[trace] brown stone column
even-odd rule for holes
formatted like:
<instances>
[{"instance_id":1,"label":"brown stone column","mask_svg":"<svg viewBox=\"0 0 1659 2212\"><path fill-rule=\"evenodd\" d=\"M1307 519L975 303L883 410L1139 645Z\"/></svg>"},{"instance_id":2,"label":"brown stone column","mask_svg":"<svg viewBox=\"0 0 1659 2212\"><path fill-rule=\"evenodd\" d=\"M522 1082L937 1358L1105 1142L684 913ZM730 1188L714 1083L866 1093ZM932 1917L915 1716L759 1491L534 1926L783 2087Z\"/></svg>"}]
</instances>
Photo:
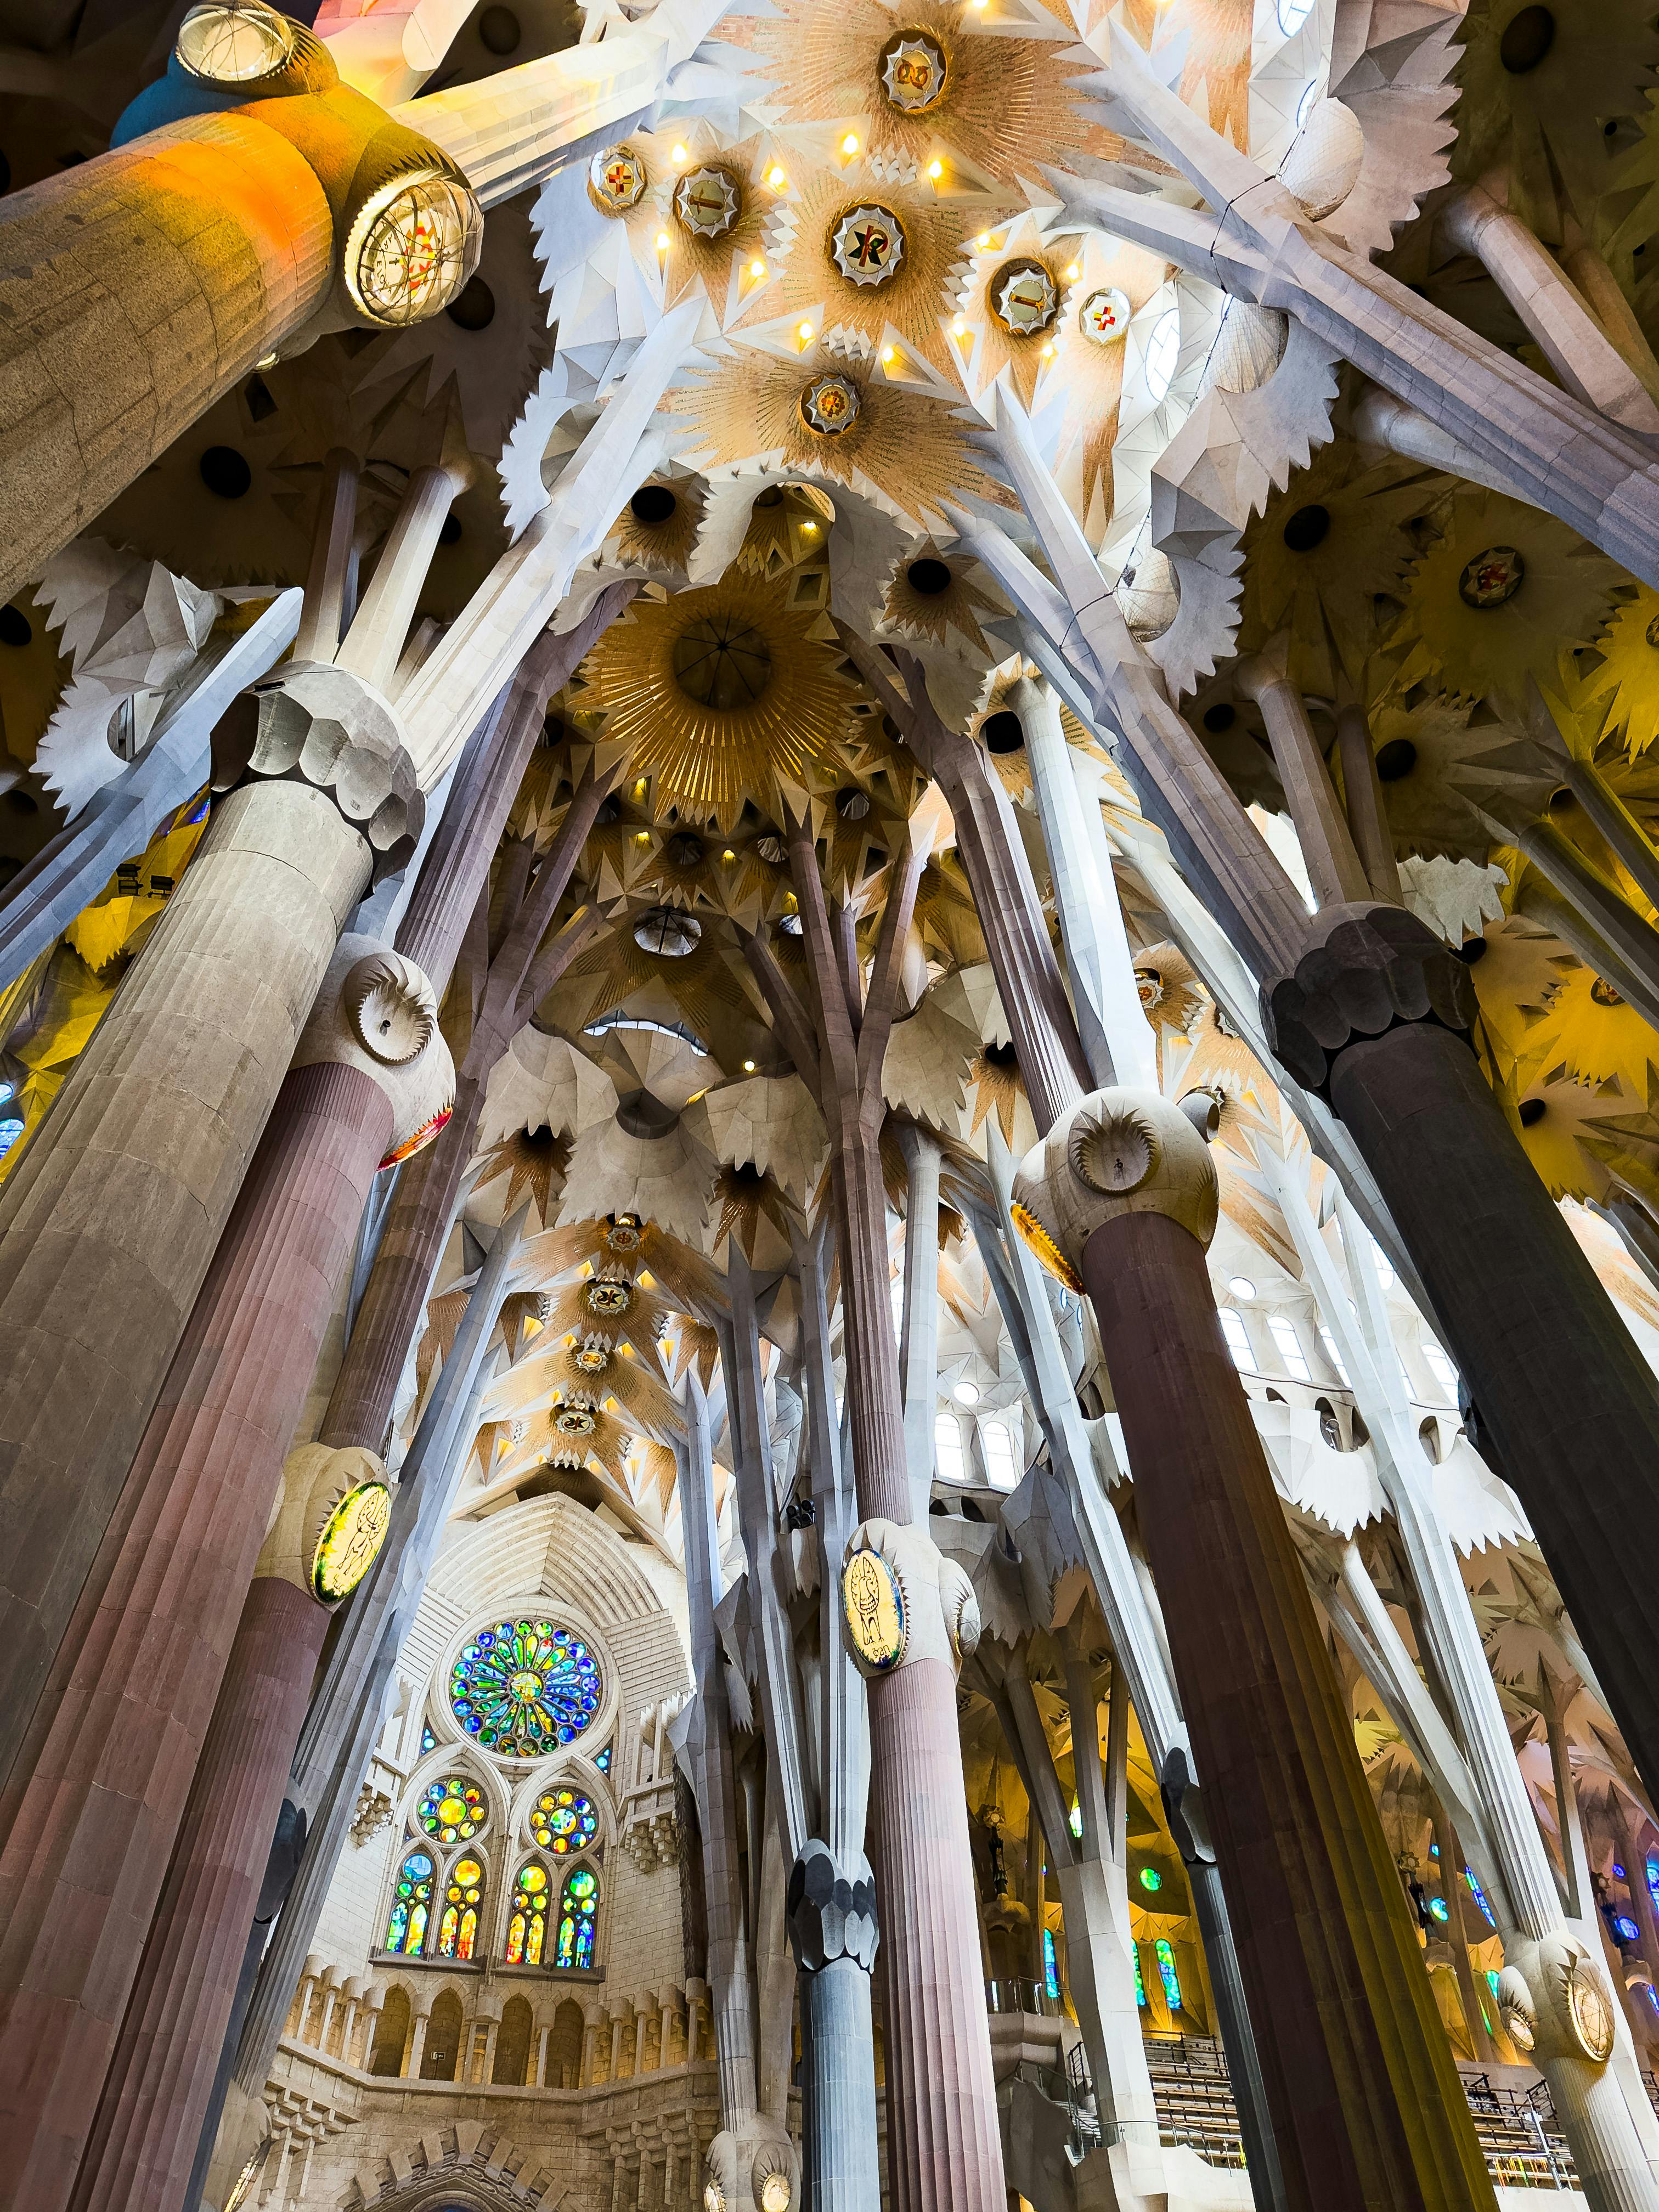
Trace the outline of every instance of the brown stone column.
<instances>
[{"instance_id":1,"label":"brown stone column","mask_svg":"<svg viewBox=\"0 0 1659 2212\"><path fill-rule=\"evenodd\" d=\"M65 2203L146 1939L298 1411L373 1174L392 1128L392 1106L379 1084L361 1068L331 1062L295 1069L283 1086L255 1172L246 1182L135 1461L59 1661L50 1723L37 1733L0 1868L0 2134L7 2142L8 2184L38 2205ZM233 1988L250 1915L240 1911L225 1970ZM198 1926L191 1939L210 1948L219 1932ZM273 1802L261 1832L261 1859L276 1820Z\"/></svg>"},{"instance_id":2,"label":"brown stone column","mask_svg":"<svg viewBox=\"0 0 1659 2212\"><path fill-rule=\"evenodd\" d=\"M1659 1614L1654 1605L1651 1561L1659 1551L1659 1397L1651 1372L1536 1172L1481 1071L1465 1033L1474 1010L1469 971L1413 916L1384 908L1321 915L1321 942L1263 996L1274 1049L1301 1082L1327 1092L1371 1170L1422 1281L1473 1406L1469 1433L1517 1492L1640 1772L1659 1775Z\"/></svg>"},{"instance_id":3,"label":"brown stone column","mask_svg":"<svg viewBox=\"0 0 1659 2212\"><path fill-rule=\"evenodd\" d=\"M1204 1253L1217 1218L1213 1169L1201 1139L1179 1110L1152 1094L1097 1093L1024 1164L1016 1194L1082 1278L1093 1303L1135 1477L1136 1510L1163 1601L1172 1662L1200 1774L1273 2121L1287 2199L1295 2212L1491 2207L1493 2196L1279 1498L1217 1321Z\"/></svg>"},{"instance_id":4,"label":"brown stone column","mask_svg":"<svg viewBox=\"0 0 1659 2212\"><path fill-rule=\"evenodd\" d=\"M369 881L371 848L328 792L287 780L245 785L221 804L197 857L0 1200L0 1516L9 1536L0 1563L0 1771L10 1770L96 1555L116 1510L125 1480L344 921ZM16 1777L0 1808L0 1833L20 1790Z\"/></svg>"},{"instance_id":5,"label":"brown stone column","mask_svg":"<svg viewBox=\"0 0 1659 2212\"><path fill-rule=\"evenodd\" d=\"M179 1826L179 1840L142 1958L72 2201L78 2212L119 2206L123 2212L176 2212L184 2193L213 2081L281 1797L287 1759L303 1714L329 1613L288 1579L263 1575L252 1582Z\"/></svg>"}]
</instances>

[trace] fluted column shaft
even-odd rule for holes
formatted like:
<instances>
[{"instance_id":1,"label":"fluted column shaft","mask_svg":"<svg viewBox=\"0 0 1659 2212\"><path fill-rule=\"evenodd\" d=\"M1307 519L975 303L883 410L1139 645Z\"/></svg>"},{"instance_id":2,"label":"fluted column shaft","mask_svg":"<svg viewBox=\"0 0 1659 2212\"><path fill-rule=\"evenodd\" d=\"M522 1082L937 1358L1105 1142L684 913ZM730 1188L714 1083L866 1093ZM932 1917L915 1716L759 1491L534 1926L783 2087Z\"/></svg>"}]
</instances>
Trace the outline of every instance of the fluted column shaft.
<instances>
[{"instance_id":1,"label":"fluted column shaft","mask_svg":"<svg viewBox=\"0 0 1659 2212\"><path fill-rule=\"evenodd\" d=\"M1494 2198L1320 1634L1264 1453L1217 1322L1203 1249L1194 1235L1163 1213L1126 1212L1093 1231L1082 1259L1136 1479L1137 1512L1163 1600L1174 1669L1206 1794L1291 2212L1490 2207Z\"/></svg>"},{"instance_id":2,"label":"fluted column shaft","mask_svg":"<svg viewBox=\"0 0 1659 2212\"><path fill-rule=\"evenodd\" d=\"M0 598L9 596L314 308L331 280L335 223L320 180L297 149L246 107L176 123L21 191L5 202L0 303L0 510L8 519Z\"/></svg>"},{"instance_id":3,"label":"fluted column shaft","mask_svg":"<svg viewBox=\"0 0 1659 2212\"><path fill-rule=\"evenodd\" d=\"M76 1064L0 1202L0 1517L9 1535L0 1568L0 1765L10 1769L117 1504L126 1474L343 926L369 878L370 849L327 794L295 781L258 781L226 799L158 927ZM22 1790L16 1776L0 1810L3 1824Z\"/></svg>"},{"instance_id":4,"label":"fluted column shaft","mask_svg":"<svg viewBox=\"0 0 1659 2212\"><path fill-rule=\"evenodd\" d=\"M179 1826L179 1839L133 1987L72 2203L78 2212L175 2212L183 2197L217 2063L279 1805L287 1757L304 1711L329 1614L295 1583L262 1576L252 1582ZM355 2002L348 2006L342 2056L349 2063Z\"/></svg>"},{"instance_id":5,"label":"fluted column shaft","mask_svg":"<svg viewBox=\"0 0 1659 2212\"><path fill-rule=\"evenodd\" d=\"M100 2085L143 1947L294 1425L372 1176L390 1133L392 1110L379 1085L362 1071L328 1062L291 1073L168 1375L58 1662L52 1721L40 1732L0 1865L0 2105L10 2150L0 2203L15 2187L36 2205L63 2203L96 2108Z\"/></svg>"},{"instance_id":6,"label":"fluted column shaft","mask_svg":"<svg viewBox=\"0 0 1659 2212\"><path fill-rule=\"evenodd\" d=\"M874 2063L871 1976L859 1960L846 1954L800 1978L805 2081L804 2094L803 2163L808 2203L823 2212L856 2212L879 2203L879 2160L871 2088Z\"/></svg>"}]
</instances>

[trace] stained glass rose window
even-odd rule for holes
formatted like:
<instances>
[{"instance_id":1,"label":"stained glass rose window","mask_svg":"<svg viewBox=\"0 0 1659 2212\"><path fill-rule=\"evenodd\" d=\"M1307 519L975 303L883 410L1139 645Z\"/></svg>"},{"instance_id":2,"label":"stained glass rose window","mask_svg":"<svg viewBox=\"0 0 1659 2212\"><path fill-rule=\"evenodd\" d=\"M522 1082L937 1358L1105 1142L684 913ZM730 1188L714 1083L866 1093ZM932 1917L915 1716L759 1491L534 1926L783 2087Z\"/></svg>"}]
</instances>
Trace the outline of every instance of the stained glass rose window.
<instances>
[{"instance_id":1,"label":"stained glass rose window","mask_svg":"<svg viewBox=\"0 0 1659 2212\"><path fill-rule=\"evenodd\" d=\"M530 1814L530 1826L535 1840L544 1848L562 1856L586 1850L597 1836L599 1822L595 1809L587 1796L563 1787L541 1795Z\"/></svg>"},{"instance_id":2,"label":"stained glass rose window","mask_svg":"<svg viewBox=\"0 0 1659 2212\"><path fill-rule=\"evenodd\" d=\"M592 1724L601 1702L601 1676L593 1656L575 1632L546 1620L519 1620L485 1628L463 1647L453 1666L450 1691L452 1707L460 1725L482 1746L502 1757L531 1759L544 1756L577 1738Z\"/></svg>"},{"instance_id":3,"label":"stained glass rose window","mask_svg":"<svg viewBox=\"0 0 1659 2212\"><path fill-rule=\"evenodd\" d=\"M423 1792L417 1808L417 1822L428 1835L444 1844L469 1840L486 1822L487 1809L482 1793L477 1785L453 1776L431 1783Z\"/></svg>"}]
</instances>

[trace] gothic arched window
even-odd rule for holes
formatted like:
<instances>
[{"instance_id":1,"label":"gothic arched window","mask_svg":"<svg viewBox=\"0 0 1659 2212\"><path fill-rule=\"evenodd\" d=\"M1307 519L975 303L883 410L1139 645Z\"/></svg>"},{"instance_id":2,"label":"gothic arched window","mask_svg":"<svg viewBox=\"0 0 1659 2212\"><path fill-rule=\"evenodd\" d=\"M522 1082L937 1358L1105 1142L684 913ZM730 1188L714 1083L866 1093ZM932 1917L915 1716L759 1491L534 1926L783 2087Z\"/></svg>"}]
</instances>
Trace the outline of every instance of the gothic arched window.
<instances>
[{"instance_id":1,"label":"gothic arched window","mask_svg":"<svg viewBox=\"0 0 1659 2212\"><path fill-rule=\"evenodd\" d=\"M484 1887L484 1869L477 1859L465 1855L455 1862L444 1893L444 1908L436 1949L437 1956L470 1961L476 1954L479 1913Z\"/></svg>"},{"instance_id":2,"label":"gothic arched window","mask_svg":"<svg viewBox=\"0 0 1659 2212\"><path fill-rule=\"evenodd\" d=\"M417 1955L423 1950L432 1899L434 1865L432 1856L422 1849L409 1852L399 1870L386 1933L385 1949L389 1952Z\"/></svg>"},{"instance_id":3,"label":"gothic arched window","mask_svg":"<svg viewBox=\"0 0 1659 2212\"><path fill-rule=\"evenodd\" d=\"M483 1794L477 1784L453 1776L432 1781L422 1792L416 1810L416 1820L428 1835L445 1845L470 1840L486 1822L488 1813Z\"/></svg>"},{"instance_id":4,"label":"gothic arched window","mask_svg":"<svg viewBox=\"0 0 1659 2212\"><path fill-rule=\"evenodd\" d=\"M520 1868L514 1885L504 1959L507 1965L540 1965L544 1959L547 1913L551 1901L548 1871L539 1860L532 1860Z\"/></svg>"},{"instance_id":5,"label":"gothic arched window","mask_svg":"<svg viewBox=\"0 0 1659 2212\"><path fill-rule=\"evenodd\" d=\"M595 1926L599 1894L599 1877L593 1870L585 1866L574 1869L566 1879L562 1897L556 1961L560 1967L589 1968L594 1964Z\"/></svg>"}]
</instances>

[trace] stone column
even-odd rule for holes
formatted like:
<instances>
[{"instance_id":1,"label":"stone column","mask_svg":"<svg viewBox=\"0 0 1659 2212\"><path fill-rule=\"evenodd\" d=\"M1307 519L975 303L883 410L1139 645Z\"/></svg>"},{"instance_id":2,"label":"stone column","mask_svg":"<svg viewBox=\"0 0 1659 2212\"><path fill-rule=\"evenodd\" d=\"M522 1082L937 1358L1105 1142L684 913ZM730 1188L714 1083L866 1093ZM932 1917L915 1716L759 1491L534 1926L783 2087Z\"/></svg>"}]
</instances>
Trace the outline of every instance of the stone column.
<instances>
[{"instance_id":1,"label":"stone column","mask_svg":"<svg viewBox=\"0 0 1659 2212\"><path fill-rule=\"evenodd\" d=\"M404 2078L416 2080L420 2078L427 2033L429 2026L430 2012L429 2008L424 2010L417 2010L413 2017L410 2045L403 2071Z\"/></svg>"},{"instance_id":2,"label":"stone column","mask_svg":"<svg viewBox=\"0 0 1659 2212\"><path fill-rule=\"evenodd\" d=\"M903 1124L898 1136L907 1168L906 1216L903 1249L902 1315L899 1355L906 1458L911 1489L911 1517L923 1520L927 1516L935 1466L935 1425L938 1390L938 1296L940 1146L932 1132L914 1124Z\"/></svg>"},{"instance_id":3,"label":"stone column","mask_svg":"<svg viewBox=\"0 0 1659 2212\"><path fill-rule=\"evenodd\" d=\"M708 1985L698 1978L689 1978L686 1987L687 2014L686 2041L687 2063L689 2066L700 2063L703 2019Z\"/></svg>"},{"instance_id":4,"label":"stone column","mask_svg":"<svg viewBox=\"0 0 1659 2212\"><path fill-rule=\"evenodd\" d=\"M1174 1669L1206 1792L1279 2148L1287 2203L1298 2212L1370 2203L1422 2208L1490 2206L1494 2199L1481 2158L1261 1444L1216 1322L1204 1255L1218 1215L1214 1170L1203 1141L1180 1109L1152 1094L1107 1091L1089 1100L1023 1164L1016 1194L1073 1280L1085 1282L1094 1305L1137 1480L1136 1510L1164 1602Z\"/></svg>"},{"instance_id":5,"label":"stone column","mask_svg":"<svg viewBox=\"0 0 1659 2212\"><path fill-rule=\"evenodd\" d=\"M1472 1405L1465 1428L1518 1494L1640 1771L1659 1773L1659 1637L1645 1562L1659 1539L1659 1410L1651 1374L1536 1173L1480 1069L1465 1033L1475 1011L1469 971L1413 917L1394 909L1345 909L1319 916L1314 945L1292 972L1263 988L1274 1048L1298 1079L1325 1093L1363 1152L1419 1273Z\"/></svg>"},{"instance_id":6,"label":"stone column","mask_svg":"<svg viewBox=\"0 0 1659 2212\"><path fill-rule=\"evenodd\" d=\"M94 1561L107 1530L115 1559L122 1485L346 917L367 885L374 861L402 859L419 823L420 801L391 711L353 679L327 670L301 670L263 683L249 779L220 806L198 855L0 1201L0 1504L13 1536L0 1577L0 1756L12 1766L78 1598L88 1622L98 1601ZM52 1713L48 1698L0 1813L9 1826Z\"/></svg>"},{"instance_id":7,"label":"stone column","mask_svg":"<svg viewBox=\"0 0 1659 2212\"><path fill-rule=\"evenodd\" d=\"M611 2027L610 2080L614 2083L622 2078L621 2060L623 2044L629 2021L624 2002L611 2016Z\"/></svg>"},{"instance_id":8,"label":"stone column","mask_svg":"<svg viewBox=\"0 0 1659 2212\"><path fill-rule=\"evenodd\" d=\"M597 2021L590 2021L585 2025L579 2081L578 2086L585 2087L593 2085L595 2055L599 2028Z\"/></svg>"},{"instance_id":9,"label":"stone column","mask_svg":"<svg viewBox=\"0 0 1659 2212\"><path fill-rule=\"evenodd\" d=\"M1289 634L1281 633L1263 652L1242 664L1236 676L1238 690L1261 708L1278 773L1316 901L1321 907L1369 896L1370 887L1313 732L1305 702L1288 674Z\"/></svg>"},{"instance_id":10,"label":"stone column","mask_svg":"<svg viewBox=\"0 0 1659 2212\"><path fill-rule=\"evenodd\" d=\"M286 23L264 77L223 87L223 112L192 113L203 78L172 61L167 77L143 95L130 142L15 194L6 202L0 424L0 507L9 526L0 596L9 596L258 362L327 315L338 326L385 327L374 283L377 218L400 175L417 167L434 174L458 251L445 261L421 309L434 314L463 286L477 262L482 224L461 170L430 141L342 83L325 45L299 25Z\"/></svg>"}]
</instances>

